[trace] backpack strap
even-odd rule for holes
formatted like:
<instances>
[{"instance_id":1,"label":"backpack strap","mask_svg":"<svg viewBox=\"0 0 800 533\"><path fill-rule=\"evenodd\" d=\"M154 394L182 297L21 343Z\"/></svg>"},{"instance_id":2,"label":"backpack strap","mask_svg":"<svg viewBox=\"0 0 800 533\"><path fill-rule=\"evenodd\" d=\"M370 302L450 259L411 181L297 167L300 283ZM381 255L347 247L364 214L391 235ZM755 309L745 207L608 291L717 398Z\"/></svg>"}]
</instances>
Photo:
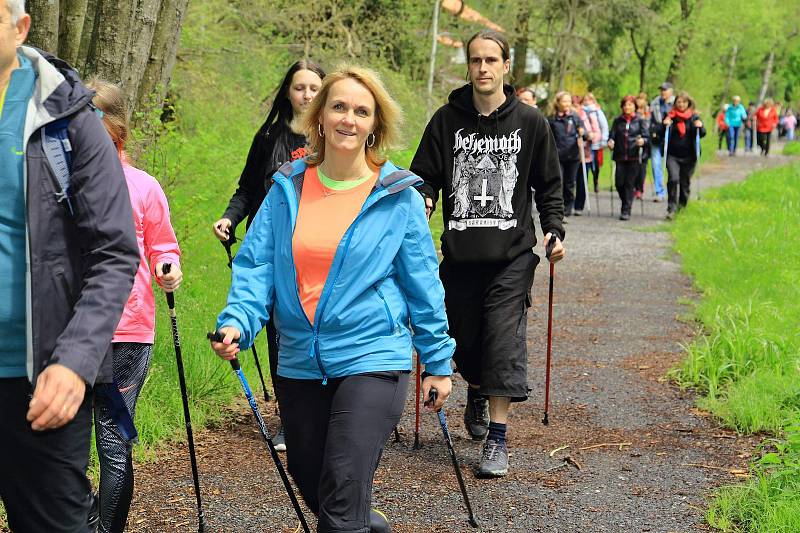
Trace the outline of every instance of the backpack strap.
<instances>
[{"instance_id":1,"label":"backpack strap","mask_svg":"<svg viewBox=\"0 0 800 533\"><path fill-rule=\"evenodd\" d=\"M72 149L68 134L69 118L63 118L46 125L43 132L43 147L57 184L56 198L58 203L65 202L70 215L74 216L74 210L70 198L70 179L72 171Z\"/></svg>"}]
</instances>

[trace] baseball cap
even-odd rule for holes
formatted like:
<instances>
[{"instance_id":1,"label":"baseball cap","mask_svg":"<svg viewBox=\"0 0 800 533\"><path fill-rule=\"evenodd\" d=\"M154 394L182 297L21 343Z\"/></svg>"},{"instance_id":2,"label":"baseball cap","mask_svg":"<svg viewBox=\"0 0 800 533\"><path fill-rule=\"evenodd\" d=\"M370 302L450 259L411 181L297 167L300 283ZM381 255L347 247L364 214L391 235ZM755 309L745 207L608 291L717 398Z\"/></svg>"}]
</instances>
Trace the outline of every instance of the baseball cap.
<instances>
[{"instance_id":1,"label":"baseball cap","mask_svg":"<svg viewBox=\"0 0 800 533\"><path fill-rule=\"evenodd\" d=\"M667 81L660 85L660 89L664 90L665 89L672 89L673 87L672 83L671 83Z\"/></svg>"}]
</instances>

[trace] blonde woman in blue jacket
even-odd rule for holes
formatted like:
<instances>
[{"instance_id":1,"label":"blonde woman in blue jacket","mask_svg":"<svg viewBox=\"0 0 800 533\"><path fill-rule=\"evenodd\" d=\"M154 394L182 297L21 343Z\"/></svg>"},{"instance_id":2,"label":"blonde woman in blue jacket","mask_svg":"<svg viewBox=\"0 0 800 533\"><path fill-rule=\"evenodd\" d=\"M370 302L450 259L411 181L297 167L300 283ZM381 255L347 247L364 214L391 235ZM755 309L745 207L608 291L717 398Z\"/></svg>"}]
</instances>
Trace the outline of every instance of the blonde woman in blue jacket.
<instances>
[{"instance_id":1,"label":"blonde woman in blue jacket","mask_svg":"<svg viewBox=\"0 0 800 533\"><path fill-rule=\"evenodd\" d=\"M249 346L268 318L267 310L274 309L274 319L281 339L275 388L286 435L288 468L309 508L318 516L318 532L389 532L388 524L380 514L370 510L373 477L385 443L400 418L406 398L413 345L430 375L422 382L425 396L433 386L438 390L437 410L451 392L451 358L456 344L449 336L436 254L427 223L423 200L414 188L422 179L398 168L381 155L398 137L401 112L374 72L364 68L344 66L327 77L301 123L313 155L283 166L274 176L274 184L253 223L236 258L228 304L219 316L217 328L226 339L211 344L219 356L227 360Z\"/></svg>"}]
</instances>

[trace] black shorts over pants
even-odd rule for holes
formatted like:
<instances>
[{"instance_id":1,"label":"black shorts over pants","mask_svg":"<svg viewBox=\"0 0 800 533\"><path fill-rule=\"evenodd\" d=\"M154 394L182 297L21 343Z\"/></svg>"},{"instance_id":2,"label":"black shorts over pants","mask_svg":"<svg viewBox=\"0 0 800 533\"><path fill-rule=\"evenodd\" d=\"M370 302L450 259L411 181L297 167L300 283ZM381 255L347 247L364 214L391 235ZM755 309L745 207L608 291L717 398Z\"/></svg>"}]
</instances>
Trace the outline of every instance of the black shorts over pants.
<instances>
[{"instance_id":1,"label":"black shorts over pants","mask_svg":"<svg viewBox=\"0 0 800 533\"><path fill-rule=\"evenodd\" d=\"M480 264L476 263L455 263L444 260L440 266L440 275L445 291L445 298L450 334L456 341L455 361L459 372L466 381L473 385L479 385L481 394L485 396L509 397L513 401L524 401L528 398L526 329L527 323L527 311L531 304L530 291L539 257L529 250L507 263Z\"/></svg>"}]
</instances>

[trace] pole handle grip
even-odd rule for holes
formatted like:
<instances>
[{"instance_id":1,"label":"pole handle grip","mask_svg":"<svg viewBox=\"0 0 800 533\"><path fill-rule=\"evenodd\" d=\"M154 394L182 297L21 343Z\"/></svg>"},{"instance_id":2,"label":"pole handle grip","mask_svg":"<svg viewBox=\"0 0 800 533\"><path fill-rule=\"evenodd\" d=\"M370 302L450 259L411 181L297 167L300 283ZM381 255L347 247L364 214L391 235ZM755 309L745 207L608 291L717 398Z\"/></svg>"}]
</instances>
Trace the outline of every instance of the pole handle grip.
<instances>
[{"instance_id":1,"label":"pole handle grip","mask_svg":"<svg viewBox=\"0 0 800 533\"><path fill-rule=\"evenodd\" d=\"M551 232L551 237L546 247L545 248L545 254L547 259L549 259L552 252L555 246L558 235L555 234Z\"/></svg>"},{"instance_id":2,"label":"pole handle grip","mask_svg":"<svg viewBox=\"0 0 800 533\"><path fill-rule=\"evenodd\" d=\"M224 337L218 330L213 332L208 332L206 336L208 340L215 342L223 342ZM237 358L233 358L229 362L234 370L235 371L241 370L240 364Z\"/></svg>"},{"instance_id":3,"label":"pole handle grip","mask_svg":"<svg viewBox=\"0 0 800 533\"><path fill-rule=\"evenodd\" d=\"M165 293L169 309L174 311L175 303L174 294L170 292ZM162 271L164 275L170 273L172 264L170 263L164 263L162 266Z\"/></svg>"}]
</instances>

